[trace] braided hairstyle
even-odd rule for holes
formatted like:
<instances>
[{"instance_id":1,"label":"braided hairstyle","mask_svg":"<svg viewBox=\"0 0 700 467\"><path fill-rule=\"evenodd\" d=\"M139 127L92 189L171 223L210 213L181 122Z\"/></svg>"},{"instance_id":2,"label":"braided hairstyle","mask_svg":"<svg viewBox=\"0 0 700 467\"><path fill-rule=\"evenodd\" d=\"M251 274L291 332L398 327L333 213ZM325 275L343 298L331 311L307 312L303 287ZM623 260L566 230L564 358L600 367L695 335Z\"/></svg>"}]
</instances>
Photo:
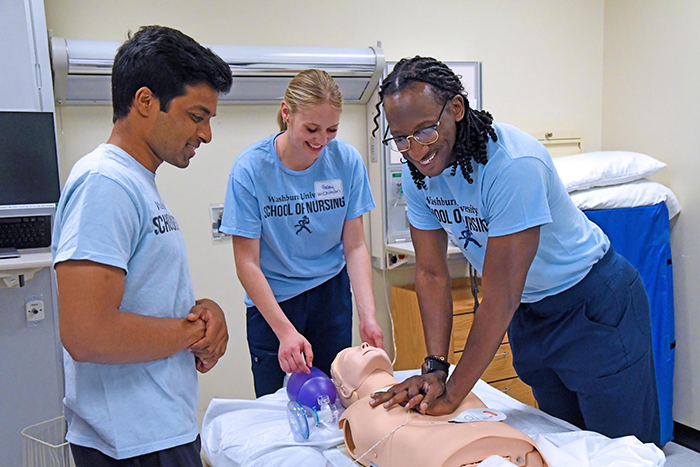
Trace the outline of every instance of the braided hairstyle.
<instances>
[{"instance_id":1,"label":"braided hairstyle","mask_svg":"<svg viewBox=\"0 0 700 467\"><path fill-rule=\"evenodd\" d=\"M456 160L452 165L451 175L455 175L458 166L467 183L474 183L470 175L473 171L472 160L482 164L487 164L487 145L489 136L493 141L497 141L497 136L492 126L493 118L489 112L475 110L469 107L467 94L458 76L445 64L433 58L416 56L412 58L404 58L397 63L380 87L379 94L379 101L376 106L377 114L374 118L375 127L372 134L376 134L379 125L380 107L386 97L402 91L415 82L423 82L429 85L432 92L439 103L443 103L457 95L462 96L465 106L465 117L456 124L457 133L454 149ZM411 162L407 161L414 182L419 189L426 189L425 177Z\"/></svg>"}]
</instances>

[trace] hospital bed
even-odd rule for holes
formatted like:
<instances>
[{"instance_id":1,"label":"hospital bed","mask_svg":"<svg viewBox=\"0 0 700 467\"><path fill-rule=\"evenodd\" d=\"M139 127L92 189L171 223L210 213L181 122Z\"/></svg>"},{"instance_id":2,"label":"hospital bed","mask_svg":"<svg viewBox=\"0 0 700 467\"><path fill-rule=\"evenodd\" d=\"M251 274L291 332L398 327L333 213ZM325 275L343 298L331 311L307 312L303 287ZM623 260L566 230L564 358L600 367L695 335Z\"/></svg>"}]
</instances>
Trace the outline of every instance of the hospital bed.
<instances>
[{"instance_id":1,"label":"hospital bed","mask_svg":"<svg viewBox=\"0 0 700 467\"><path fill-rule=\"evenodd\" d=\"M275 393L253 400L213 399L206 412L202 427L202 445L208 464L214 467L349 467L355 464L345 448L341 431L336 427L319 426L305 443L294 442L286 416L287 393L284 388ZM653 444L643 444L633 436L614 439L589 431L583 431L564 421L551 416L533 407L523 404L480 380L473 391L488 407L502 411L507 417L505 422L530 436L536 443L551 467L606 467L614 465L629 467L661 466L666 461L663 452ZM515 465L499 457L493 456L482 462L480 467L511 467ZM414 374L419 374L418 370L395 371L395 378L400 381Z\"/></svg>"},{"instance_id":2,"label":"hospital bed","mask_svg":"<svg viewBox=\"0 0 700 467\"><path fill-rule=\"evenodd\" d=\"M680 211L680 205L674 193L666 186L646 178L665 168L665 164L647 155L626 151L602 151L576 154L553 159L558 172L574 203L606 233L616 251L627 259L639 272L649 297L652 329L652 341L659 402L661 427L660 440L663 445L673 439L673 424L672 415L675 342L672 263L670 240L670 224Z\"/></svg>"}]
</instances>

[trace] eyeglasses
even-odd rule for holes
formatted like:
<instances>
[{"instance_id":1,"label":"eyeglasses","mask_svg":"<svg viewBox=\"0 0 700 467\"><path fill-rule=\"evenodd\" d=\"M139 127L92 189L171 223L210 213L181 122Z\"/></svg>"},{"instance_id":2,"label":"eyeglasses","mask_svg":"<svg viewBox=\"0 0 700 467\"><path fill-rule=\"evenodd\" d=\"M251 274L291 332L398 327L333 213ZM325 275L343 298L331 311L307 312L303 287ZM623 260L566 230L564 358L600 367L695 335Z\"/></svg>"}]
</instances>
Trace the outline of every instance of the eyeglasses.
<instances>
[{"instance_id":1,"label":"eyeglasses","mask_svg":"<svg viewBox=\"0 0 700 467\"><path fill-rule=\"evenodd\" d=\"M443 105L443 106L436 123L427 127L418 130L411 135L407 136L394 137L386 138L389 133L389 128L385 131L385 139L381 142L396 152L404 153L410 150L410 138L412 138L421 145L429 145L435 143L439 138L438 128L443 114L447 104L452 99L448 99Z\"/></svg>"}]
</instances>

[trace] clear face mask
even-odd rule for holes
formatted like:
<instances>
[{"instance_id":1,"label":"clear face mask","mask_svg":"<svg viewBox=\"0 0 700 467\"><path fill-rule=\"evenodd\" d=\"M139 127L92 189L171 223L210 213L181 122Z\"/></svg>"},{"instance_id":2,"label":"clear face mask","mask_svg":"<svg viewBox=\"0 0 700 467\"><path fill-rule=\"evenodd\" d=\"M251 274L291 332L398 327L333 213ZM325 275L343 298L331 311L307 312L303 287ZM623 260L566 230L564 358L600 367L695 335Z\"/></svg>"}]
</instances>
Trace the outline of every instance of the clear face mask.
<instances>
[{"instance_id":1,"label":"clear face mask","mask_svg":"<svg viewBox=\"0 0 700 467\"><path fill-rule=\"evenodd\" d=\"M296 401L290 401L287 405L287 416L293 436L295 441L301 443L307 441L310 437L314 429L319 425L324 425L328 427L337 427L338 422L340 415L340 411L335 403L330 403L330 398L326 395L318 396L318 403L315 407L310 407L303 405Z\"/></svg>"}]
</instances>

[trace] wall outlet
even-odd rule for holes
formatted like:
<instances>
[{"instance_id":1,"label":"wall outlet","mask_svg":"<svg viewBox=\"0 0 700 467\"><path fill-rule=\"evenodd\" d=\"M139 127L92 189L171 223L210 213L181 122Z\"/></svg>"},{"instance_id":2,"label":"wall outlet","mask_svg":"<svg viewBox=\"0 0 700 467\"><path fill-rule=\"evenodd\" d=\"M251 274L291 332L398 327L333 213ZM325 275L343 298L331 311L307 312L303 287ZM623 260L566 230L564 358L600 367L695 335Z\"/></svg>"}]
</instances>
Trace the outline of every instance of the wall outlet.
<instances>
[{"instance_id":1,"label":"wall outlet","mask_svg":"<svg viewBox=\"0 0 700 467\"><path fill-rule=\"evenodd\" d=\"M28 326L35 326L41 324L45 318L44 302L41 295L36 296L29 296L25 298L25 314L27 321Z\"/></svg>"},{"instance_id":2,"label":"wall outlet","mask_svg":"<svg viewBox=\"0 0 700 467\"><path fill-rule=\"evenodd\" d=\"M209 207L210 220L211 224L212 239L215 241L225 241L229 239L229 236L219 231L219 227L221 226L221 222L223 213L223 205L213 205Z\"/></svg>"}]
</instances>

